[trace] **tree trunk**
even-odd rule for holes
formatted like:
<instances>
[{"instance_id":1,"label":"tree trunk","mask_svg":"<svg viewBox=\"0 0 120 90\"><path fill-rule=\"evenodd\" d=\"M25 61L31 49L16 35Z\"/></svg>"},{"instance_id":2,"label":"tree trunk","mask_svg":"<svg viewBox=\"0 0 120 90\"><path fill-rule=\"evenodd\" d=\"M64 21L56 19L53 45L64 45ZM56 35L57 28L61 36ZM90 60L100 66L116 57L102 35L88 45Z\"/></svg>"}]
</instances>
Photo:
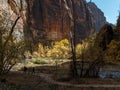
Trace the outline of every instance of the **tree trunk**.
<instances>
[{"instance_id":1,"label":"tree trunk","mask_svg":"<svg viewBox=\"0 0 120 90\"><path fill-rule=\"evenodd\" d=\"M72 1L72 5L73 11L72 9L73 21L72 19L73 26L71 28L71 43L72 55L72 59L73 61L72 66L72 70L73 76L74 78L78 77L78 74L76 66L77 66L76 63L76 34L75 36L76 32L76 18L74 17L75 15L74 11L75 9L73 0Z\"/></svg>"}]
</instances>

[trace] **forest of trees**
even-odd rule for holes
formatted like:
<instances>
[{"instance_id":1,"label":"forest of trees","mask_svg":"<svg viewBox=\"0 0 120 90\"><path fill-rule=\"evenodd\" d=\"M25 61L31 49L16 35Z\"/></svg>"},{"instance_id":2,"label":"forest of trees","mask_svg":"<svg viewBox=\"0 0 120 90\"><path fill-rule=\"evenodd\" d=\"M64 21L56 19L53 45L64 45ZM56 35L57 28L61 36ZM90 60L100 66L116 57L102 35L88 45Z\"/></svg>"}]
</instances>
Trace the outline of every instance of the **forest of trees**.
<instances>
[{"instance_id":1,"label":"forest of trees","mask_svg":"<svg viewBox=\"0 0 120 90\"><path fill-rule=\"evenodd\" d=\"M10 20L10 18L14 14L11 14L8 12L2 9L0 9L0 78L4 77L4 75L8 74L14 66L21 62L26 60L27 59L34 59L33 62L35 64L47 63L45 61L46 57L49 62L51 58L55 63L56 61L56 65L58 64L57 68L59 67L59 60L66 60L65 63L68 59L70 61L70 65L69 70L70 68L70 73L71 78L85 78L98 77L99 72L101 68L102 67L106 65L106 63L110 63L119 62L120 60L120 14L117 21L117 25L105 24L98 33L95 32L94 34L84 39L79 42L76 41L76 29L75 31L76 25L76 18L73 18L74 13L73 9L73 12L67 12L70 18L71 18L71 22L70 39L66 39L60 40L59 41L55 40L50 42L49 45L44 45L43 43L39 42L35 49L33 49L34 47L32 43L28 43L24 37L20 38L16 37L15 33L16 29L16 25L17 25L19 20L22 19L23 21L24 26L24 30L27 29L27 26L23 16L23 4L22 0L19 1L20 6L16 8L16 2L12 0L8 0L8 4L11 9L15 15L14 20ZM18 30L20 34L22 32ZM25 66L25 64L23 68L24 70ZM59 73L59 69L56 69L58 71ZM43 59L43 61L39 60ZM74 4L73 7L74 8Z\"/></svg>"}]
</instances>

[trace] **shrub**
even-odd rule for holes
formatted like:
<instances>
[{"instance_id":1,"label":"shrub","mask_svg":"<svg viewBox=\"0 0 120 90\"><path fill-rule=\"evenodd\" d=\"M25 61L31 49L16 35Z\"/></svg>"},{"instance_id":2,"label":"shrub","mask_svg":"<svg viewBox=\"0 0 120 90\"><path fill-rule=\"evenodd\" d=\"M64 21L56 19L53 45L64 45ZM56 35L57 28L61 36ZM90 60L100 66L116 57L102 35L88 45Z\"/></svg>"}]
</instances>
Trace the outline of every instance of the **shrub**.
<instances>
[{"instance_id":1,"label":"shrub","mask_svg":"<svg viewBox=\"0 0 120 90\"><path fill-rule=\"evenodd\" d=\"M8 12L4 10L0 9L0 75L3 75L9 72L14 65L18 62L24 59L24 55L23 55L25 51L25 43L22 37L18 35L18 36L17 38L16 32L21 34L21 30L20 32L19 29L16 28L17 24L17 23L20 18L18 15L15 20L15 21L10 20L10 17L9 19L7 18L12 16L11 15L9 16Z\"/></svg>"}]
</instances>

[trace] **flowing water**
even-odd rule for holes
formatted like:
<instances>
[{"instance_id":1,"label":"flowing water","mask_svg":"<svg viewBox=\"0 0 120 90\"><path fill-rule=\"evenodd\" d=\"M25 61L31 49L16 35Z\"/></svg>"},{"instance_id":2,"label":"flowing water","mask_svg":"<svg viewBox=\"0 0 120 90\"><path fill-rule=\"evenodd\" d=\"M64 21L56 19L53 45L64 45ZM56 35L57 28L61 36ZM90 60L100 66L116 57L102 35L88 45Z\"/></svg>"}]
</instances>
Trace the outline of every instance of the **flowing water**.
<instances>
[{"instance_id":1,"label":"flowing water","mask_svg":"<svg viewBox=\"0 0 120 90\"><path fill-rule=\"evenodd\" d=\"M118 71L102 71L100 72L99 73L99 77L102 78L120 78L120 72Z\"/></svg>"}]
</instances>

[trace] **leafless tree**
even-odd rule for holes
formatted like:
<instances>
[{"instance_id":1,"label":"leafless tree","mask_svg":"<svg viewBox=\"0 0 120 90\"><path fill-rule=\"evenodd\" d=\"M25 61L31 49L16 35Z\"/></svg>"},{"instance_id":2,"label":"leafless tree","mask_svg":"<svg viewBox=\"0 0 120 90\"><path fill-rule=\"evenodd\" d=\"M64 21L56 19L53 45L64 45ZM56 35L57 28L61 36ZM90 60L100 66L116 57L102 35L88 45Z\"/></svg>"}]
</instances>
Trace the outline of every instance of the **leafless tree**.
<instances>
[{"instance_id":1,"label":"leafless tree","mask_svg":"<svg viewBox=\"0 0 120 90\"><path fill-rule=\"evenodd\" d=\"M21 15L22 5L19 9L16 5L16 2L13 0L8 0L8 4L11 8L11 9L16 15L17 16L13 18L15 18L14 21L13 20L11 24L11 20L7 18L12 16L9 16L7 11L1 10L2 15L1 13L0 18L0 73L1 75L9 72L11 69L16 63L21 57L22 59L22 55L24 51L23 46L24 48L24 42L22 41L17 41L15 36L14 38L14 31L17 24L21 17Z\"/></svg>"},{"instance_id":2,"label":"leafless tree","mask_svg":"<svg viewBox=\"0 0 120 90\"><path fill-rule=\"evenodd\" d=\"M71 8L67 5L67 0L66 2L66 0L62 0L64 1L64 5L66 5L65 7L66 7L68 15L69 15L70 21L70 29L71 27L70 34L70 40L71 46L72 52L71 50L72 54L72 68L71 66L72 71L72 75L75 79L78 75L76 65L76 34L75 36L76 30L76 20L74 11L75 9L74 5L74 1L72 0L71 1ZM72 8L72 10L70 9Z\"/></svg>"}]
</instances>

